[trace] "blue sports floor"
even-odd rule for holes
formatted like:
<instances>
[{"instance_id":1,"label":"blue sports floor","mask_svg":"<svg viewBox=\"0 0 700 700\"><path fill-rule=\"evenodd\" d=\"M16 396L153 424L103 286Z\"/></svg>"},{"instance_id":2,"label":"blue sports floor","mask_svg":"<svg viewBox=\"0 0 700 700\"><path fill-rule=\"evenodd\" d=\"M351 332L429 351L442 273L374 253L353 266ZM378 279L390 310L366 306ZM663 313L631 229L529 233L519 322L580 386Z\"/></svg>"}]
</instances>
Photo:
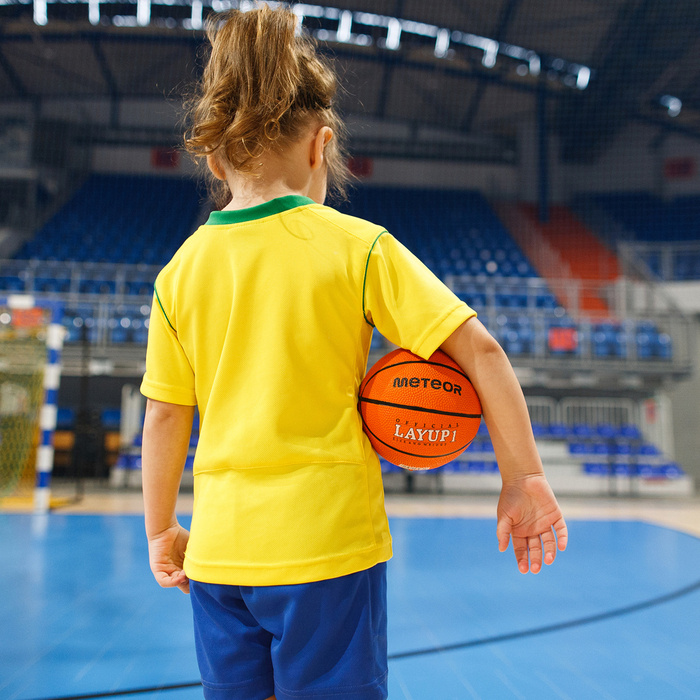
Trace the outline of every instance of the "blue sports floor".
<instances>
[{"instance_id":1,"label":"blue sports floor","mask_svg":"<svg viewBox=\"0 0 700 700\"><path fill-rule=\"evenodd\" d=\"M497 552L494 520L447 518L393 518L395 554L389 568L390 700L459 700L472 698L546 700L551 698L627 700L700 698L700 538L638 521L569 521L570 548L538 576L518 574L512 553ZM150 576L142 518L136 515L49 515L43 519L21 514L0 514L0 579L3 593L0 604L0 700L125 697L149 700L189 700L202 697L194 655L188 598L176 590L161 590Z\"/></svg>"}]
</instances>

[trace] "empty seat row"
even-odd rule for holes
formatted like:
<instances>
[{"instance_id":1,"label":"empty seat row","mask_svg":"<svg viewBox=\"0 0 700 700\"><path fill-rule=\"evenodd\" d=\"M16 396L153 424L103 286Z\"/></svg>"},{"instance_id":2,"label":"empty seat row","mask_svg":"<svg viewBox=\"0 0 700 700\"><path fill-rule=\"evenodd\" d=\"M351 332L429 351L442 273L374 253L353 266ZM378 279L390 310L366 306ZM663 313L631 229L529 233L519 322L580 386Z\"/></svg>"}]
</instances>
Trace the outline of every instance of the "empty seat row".
<instances>
[{"instance_id":1,"label":"empty seat row","mask_svg":"<svg viewBox=\"0 0 700 700\"><path fill-rule=\"evenodd\" d=\"M480 319L499 342L509 356L568 357L589 357L599 360L636 360L646 362L669 361L673 359L673 345L671 336L646 323L640 324L628 323L625 329L605 329L595 324L578 324L555 317L489 313L488 309L483 313L479 313ZM387 345L376 330L373 337L372 350L379 350ZM486 307L474 306L477 312Z\"/></svg>"},{"instance_id":2,"label":"empty seat row","mask_svg":"<svg viewBox=\"0 0 700 700\"><path fill-rule=\"evenodd\" d=\"M534 277L535 273L526 257L495 214L486 199L477 191L421 190L387 187L375 188L366 187L358 189L342 208L348 213L365 218L385 227L419 257L439 276L460 275L495 277Z\"/></svg>"},{"instance_id":3,"label":"empty seat row","mask_svg":"<svg viewBox=\"0 0 700 700\"><path fill-rule=\"evenodd\" d=\"M623 192L586 195L580 198L580 207L584 209L592 206L604 212L617 226L605 226L609 234L620 228L625 237L645 244L639 251L639 256L653 274L666 280L700 280L700 248L697 243L700 238L700 195L680 196L667 201L646 192Z\"/></svg>"},{"instance_id":4,"label":"empty seat row","mask_svg":"<svg viewBox=\"0 0 700 700\"><path fill-rule=\"evenodd\" d=\"M633 444L629 442L617 440L609 440L600 442L596 441L584 442L570 442L568 446L571 456L590 455L631 456L644 456L648 457L661 455L660 451L655 445L647 443Z\"/></svg>"},{"instance_id":5,"label":"empty seat row","mask_svg":"<svg viewBox=\"0 0 700 700\"><path fill-rule=\"evenodd\" d=\"M600 423L593 425L585 423L576 423L571 425L553 422L548 424L533 421L532 426L536 438L560 440L581 440L585 439L598 440L642 441L642 434L638 426L631 424L616 425L611 423Z\"/></svg>"},{"instance_id":6,"label":"empty seat row","mask_svg":"<svg viewBox=\"0 0 700 700\"><path fill-rule=\"evenodd\" d=\"M584 474L595 476L617 476L638 477L649 480L669 480L678 479L686 474L677 462L668 462L661 464L634 463L584 462L583 467Z\"/></svg>"},{"instance_id":7,"label":"empty seat row","mask_svg":"<svg viewBox=\"0 0 700 700\"><path fill-rule=\"evenodd\" d=\"M63 431L75 430L77 419L77 411L69 407L58 407L57 411L56 430ZM100 411L100 424L105 430L114 431L118 431L120 427L121 417L121 413L120 409L112 408L105 408Z\"/></svg>"},{"instance_id":8,"label":"empty seat row","mask_svg":"<svg viewBox=\"0 0 700 700\"><path fill-rule=\"evenodd\" d=\"M89 177L76 191L73 196L15 255L16 259L31 260L89 261L97 262L163 265L169 259L182 242L192 231L199 213L200 195L193 181L175 178L123 175L104 175L96 174Z\"/></svg>"},{"instance_id":9,"label":"empty seat row","mask_svg":"<svg viewBox=\"0 0 700 700\"><path fill-rule=\"evenodd\" d=\"M61 323L66 330L65 343L78 343L86 341L92 344L105 343L119 344L128 343L146 344L147 340L150 311L150 306L146 305L131 307L113 307L110 314L95 314L95 309L88 305L65 309Z\"/></svg>"},{"instance_id":10,"label":"empty seat row","mask_svg":"<svg viewBox=\"0 0 700 700\"><path fill-rule=\"evenodd\" d=\"M456 295L477 311L490 306L500 309L539 309L554 310L559 306L556 298L544 285L531 288L504 283L496 286L479 285L478 283L472 283L468 285L461 285Z\"/></svg>"},{"instance_id":11,"label":"empty seat row","mask_svg":"<svg viewBox=\"0 0 700 700\"><path fill-rule=\"evenodd\" d=\"M551 355L579 355L587 353L598 359L672 360L673 355L673 342L670 335L658 329L653 323L629 321L621 322L577 323L567 319L552 325L548 331L548 346Z\"/></svg>"},{"instance_id":12,"label":"empty seat row","mask_svg":"<svg viewBox=\"0 0 700 700\"><path fill-rule=\"evenodd\" d=\"M107 295L150 296L153 291L153 274L141 278L125 279L86 276L84 272L72 278L70 268L64 274L59 273L55 276L41 275L0 275L0 290L5 291L30 293Z\"/></svg>"}]
</instances>

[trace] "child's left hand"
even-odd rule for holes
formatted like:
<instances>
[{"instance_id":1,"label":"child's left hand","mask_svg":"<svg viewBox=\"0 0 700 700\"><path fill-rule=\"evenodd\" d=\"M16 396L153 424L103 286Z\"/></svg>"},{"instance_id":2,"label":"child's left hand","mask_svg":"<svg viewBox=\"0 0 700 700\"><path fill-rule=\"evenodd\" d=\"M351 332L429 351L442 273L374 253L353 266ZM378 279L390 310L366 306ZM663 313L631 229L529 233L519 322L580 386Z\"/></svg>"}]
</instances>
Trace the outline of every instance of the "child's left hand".
<instances>
[{"instance_id":1,"label":"child's left hand","mask_svg":"<svg viewBox=\"0 0 700 700\"><path fill-rule=\"evenodd\" d=\"M149 538L148 545L150 566L156 580L161 587L177 587L184 593L189 593L189 581L183 569L185 551L189 537L189 531L179 525L175 524L163 531Z\"/></svg>"},{"instance_id":2,"label":"child's left hand","mask_svg":"<svg viewBox=\"0 0 700 700\"><path fill-rule=\"evenodd\" d=\"M542 562L550 566L555 560L557 548L562 552L566 549L568 537L567 526L555 497L544 475L537 474L504 481L497 509L497 534L500 552L506 551L512 534L514 552L520 573L537 573L541 570Z\"/></svg>"}]
</instances>

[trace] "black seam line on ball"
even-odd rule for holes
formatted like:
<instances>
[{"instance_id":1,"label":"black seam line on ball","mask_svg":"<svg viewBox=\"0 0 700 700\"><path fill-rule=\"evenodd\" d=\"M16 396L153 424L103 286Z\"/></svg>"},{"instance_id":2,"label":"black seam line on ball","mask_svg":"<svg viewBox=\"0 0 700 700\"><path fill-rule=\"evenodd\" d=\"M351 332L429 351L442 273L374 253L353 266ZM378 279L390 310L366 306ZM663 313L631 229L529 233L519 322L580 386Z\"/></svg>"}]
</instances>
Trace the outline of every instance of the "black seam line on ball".
<instances>
[{"instance_id":1,"label":"black seam line on ball","mask_svg":"<svg viewBox=\"0 0 700 700\"><path fill-rule=\"evenodd\" d=\"M470 414L444 411L437 409L394 403L381 400L369 399L370 398L360 397L359 401L378 405L382 405L397 408L401 408L423 412L447 416L467 418L481 418L481 414Z\"/></svg>"}]
</instances>

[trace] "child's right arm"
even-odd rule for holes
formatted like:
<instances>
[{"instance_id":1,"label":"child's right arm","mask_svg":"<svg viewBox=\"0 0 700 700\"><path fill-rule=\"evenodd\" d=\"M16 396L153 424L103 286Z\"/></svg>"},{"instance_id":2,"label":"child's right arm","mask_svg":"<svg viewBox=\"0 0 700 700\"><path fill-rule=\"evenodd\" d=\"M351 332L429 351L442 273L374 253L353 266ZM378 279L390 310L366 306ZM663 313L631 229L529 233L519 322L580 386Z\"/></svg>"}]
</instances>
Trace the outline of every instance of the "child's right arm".
<instances>
[{"instance_id":1,"label":"child's right arm","mask_svg":"<svg viewBox=\"0 0 700 700\"><path fill-rule=\"evenodd\" d=\"M555 497L546 479L536 446L524 397L516 376L505 353L497 342L476 318L471 318L461 325L440 347L460 365L473 384L481 400L483 416L490 434L503 483L498 506L497 533L500 551L505 551L512 535L514 551L520 572L538 573L543 562L550 565L555 559L557 546L562 552L566 547L568 535L565 521Z\"/></svg>"},{"instance_id":2,"label":"child's right arm","mask_svg":"<svg viewBox=\"0 0 700 700\"><path fill-rule=\"evenodd\" d=\"M187 594L189 590L189 582L182 568L189 533L179 525L175 512L180 483L188 449L195 408L156 401L148 399L143 432L142 461L143 491L146 533L148 538L150 563L153 574L162 587L177 587Z\"/></svg>"}]
</instances>

